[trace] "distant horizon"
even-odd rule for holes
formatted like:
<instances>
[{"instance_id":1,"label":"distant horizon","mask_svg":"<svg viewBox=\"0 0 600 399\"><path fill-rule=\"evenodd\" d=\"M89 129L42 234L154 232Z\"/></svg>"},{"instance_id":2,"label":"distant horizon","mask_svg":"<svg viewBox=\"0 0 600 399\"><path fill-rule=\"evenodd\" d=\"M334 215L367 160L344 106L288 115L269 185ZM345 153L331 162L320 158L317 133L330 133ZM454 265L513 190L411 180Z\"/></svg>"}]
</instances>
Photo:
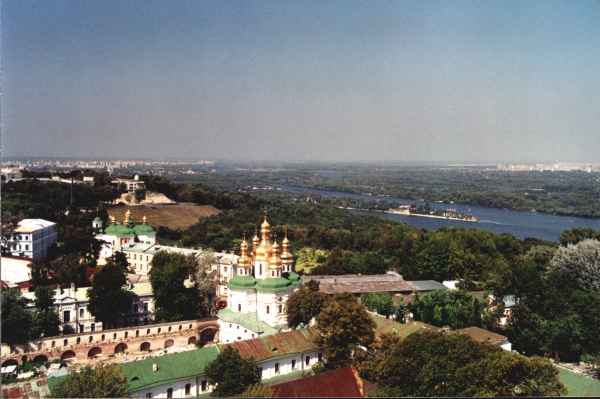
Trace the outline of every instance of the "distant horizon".
<instances>
[{"instance_id":1,"label":"distant horizon","mask_svg":"<svg viewBox=\"0 0 600 399\"><path fill-rule=\"evenodd\" d=\"M600 73L600 53L597 39L600 35L600 1L530 0L437 2L405 1L308 0L304 1L267 0L238 2L178 0L110 0L83 2L76 0L6 0L1 3L2 75L2 154L6 156L91 157L106 154L112 158L202 158L236 160L315 161L520 163L562 159L569 163L598 158L600 151Z\"/></svg>"},{"instance_id":2,"label":"distant horizon","mask_svg":"<svg viewBox=\"0 0 600 399\"><path fill-rule=\"evenodd\" d=\"M406 164L419 165L436 164L464 166L474 165L479 166L505 164L571 164L596 165L600 164L600 160L590 161L550 160L534 160L530 161L508 160L479 161L465 160L387 160L363 159L349 160L321 159L317 160L297 159L280 160L256 159L235 159L219 158L199 157L195 158L174 156L170 157L88 157L66 156L11 156L7 157L3 157L0 161L4 162L17 161L89 161L164 161L197 162L202 161L220 163L271 163L275 164L290 163L298 163L302 164L311 163L338 164L351 164L353 163L362 164L366 163L371 164Z\"/></svg>"}]
</instances>

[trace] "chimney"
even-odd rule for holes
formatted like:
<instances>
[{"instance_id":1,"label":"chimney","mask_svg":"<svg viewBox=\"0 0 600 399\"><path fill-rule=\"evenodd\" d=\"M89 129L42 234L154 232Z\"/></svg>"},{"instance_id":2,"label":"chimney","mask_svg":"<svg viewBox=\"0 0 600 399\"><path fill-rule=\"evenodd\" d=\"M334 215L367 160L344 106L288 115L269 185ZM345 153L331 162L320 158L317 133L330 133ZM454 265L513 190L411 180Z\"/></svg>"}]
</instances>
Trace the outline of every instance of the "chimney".
<instances>
[{"instance_id":1,"label":"chimney","mask_svg":"<svg viewBox=\"0 0 600 399\"><path fill-rule=\"evenodd\" d=\"M152 366L152 371L154 372L158 372L159 368L157 363L153 363Z\"/></svg>"}]
</instances>

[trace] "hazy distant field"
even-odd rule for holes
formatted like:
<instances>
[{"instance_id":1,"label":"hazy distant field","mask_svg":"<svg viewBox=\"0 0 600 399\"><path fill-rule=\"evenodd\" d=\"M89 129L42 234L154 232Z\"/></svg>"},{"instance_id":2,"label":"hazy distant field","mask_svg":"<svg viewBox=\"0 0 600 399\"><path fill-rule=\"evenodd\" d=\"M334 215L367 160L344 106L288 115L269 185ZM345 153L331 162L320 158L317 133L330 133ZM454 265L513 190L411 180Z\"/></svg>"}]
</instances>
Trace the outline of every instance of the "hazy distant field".
<instances>
[{"instance_id":1,"label":"hazy distant field","mask_svg":"<svg viewBox=\"0 0 600 399\"><path fill-rule=\"evenodd\" d=\"M130 208L132 218L141 223L143 216L146 216L149 224L156 228L163 226L172 229L185 229L198 222L199 219L215 215L221 212L216 208L209 205L197 205L184 203L175 205L150 205L126 207L127 206L120 206L108 209L109 215L115 217L117 221L122 222L126 210Z\"/></svg>"}]
</instances>

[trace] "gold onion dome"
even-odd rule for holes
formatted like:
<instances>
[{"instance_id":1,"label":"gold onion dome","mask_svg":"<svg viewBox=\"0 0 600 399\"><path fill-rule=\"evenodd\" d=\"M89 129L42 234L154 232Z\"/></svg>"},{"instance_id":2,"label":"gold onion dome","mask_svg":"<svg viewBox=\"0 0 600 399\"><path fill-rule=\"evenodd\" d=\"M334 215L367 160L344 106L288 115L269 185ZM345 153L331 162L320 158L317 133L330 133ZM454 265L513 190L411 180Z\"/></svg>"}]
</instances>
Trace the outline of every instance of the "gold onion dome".
<instances>
[{"instance_id":1,"label":"gold onion dome","mask_svg":"<svg viewBox=\"0 0 600 399\"><path fill-rule=\"evenodd\" d=\"M269 259L269 267L272 268L277 268L281 266L282 262L282 261L279 255L279 244L275 241L272 247L272 253L270 258Z\"/></svg>"},{"instance_id":2,"label":"gold onion dome","mask_svg":"<svg viewBox=\"0 0 600 399\"><path fill-rule=\"evenodd\" d=\"M125 212L124 223L124 224L128 224L130 220L131 212L129 209Z\"/></svg>"},{"instance_id":3,"label":"gold onion dome","mask_svg":"<svg viewBox=\"0 0 600 399\"><path fill-rule=\"evenodd\" d=\"M250 267L251 265L251 260L247 252L248 248L248 244L246 240L244 238L240 246L241 251L241 255L238 261L238 265L242 267Z\"/></svg>"}]
</instances>

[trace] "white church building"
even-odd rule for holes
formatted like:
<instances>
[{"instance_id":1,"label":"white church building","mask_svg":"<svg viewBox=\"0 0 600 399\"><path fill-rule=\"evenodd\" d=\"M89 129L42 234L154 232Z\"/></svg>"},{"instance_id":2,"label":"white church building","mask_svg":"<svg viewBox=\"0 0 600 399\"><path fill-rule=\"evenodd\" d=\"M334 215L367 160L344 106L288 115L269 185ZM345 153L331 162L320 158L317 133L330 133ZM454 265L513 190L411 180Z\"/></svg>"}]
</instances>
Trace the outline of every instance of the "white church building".
<instances>
[{"instance_id":1,"label":"white church building","mask_svg":"<svg viewBox=\"0 0 600 399\"><path fill-rule=\"evenodd\" d=\"M286 235L282 242L281 247L277 241L271 241L270 232L270 226L265 215L260 231L261 237L255 235L252 241L252 250L249 254L248 244L244 238L240 246L241 252L233 277L229 282L229 295L227 307L218 312L220 329L219 334L219 340L223 343L228 343L255 338L260 336L273 334L287 329L287 301L292 292L300 285L300 278L293 270L293 257L290 251L289 241Z\"/></svg>"}]
</instances>

